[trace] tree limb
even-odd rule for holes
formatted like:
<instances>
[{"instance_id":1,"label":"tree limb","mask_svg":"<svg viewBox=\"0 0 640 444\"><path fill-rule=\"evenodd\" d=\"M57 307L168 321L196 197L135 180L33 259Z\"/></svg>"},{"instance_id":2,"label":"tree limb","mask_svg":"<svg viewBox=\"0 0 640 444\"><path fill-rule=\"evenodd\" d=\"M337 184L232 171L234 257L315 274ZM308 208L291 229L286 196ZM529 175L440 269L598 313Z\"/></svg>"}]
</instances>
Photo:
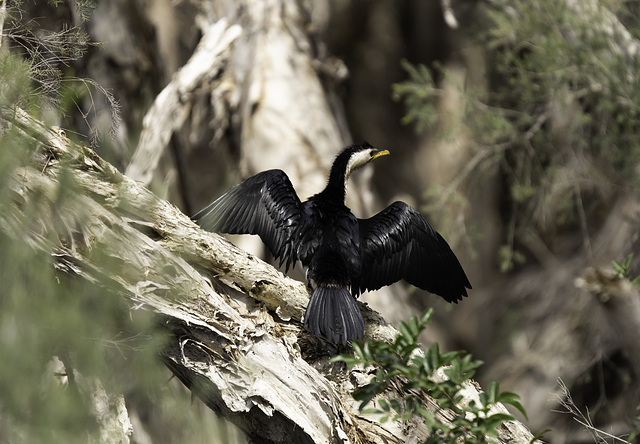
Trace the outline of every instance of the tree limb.
<instances>
[{"instance_id":1,"label":"tree limb","mask_svg":"<svg viewBox=\"0 0 640 444\"><path fill-rule=\"evenodd\" d=\"M175 74L173 79L156 98L152 106L145 116L143 122L143 128L138 146L131 161L126 170L126 175L148 186L151 182L154 173L162 155L170 141L172 134L183 125L189 114L191 106L189 98L204 81L212 79L222 70L227 60L228 49L241 32L239 25L229 25L226 19L222 19L204 30L204 34L198 46L188 62Z\"/></svg>"},{"instance_id":2,"label":"tree limb","mask_svg":"<svg viewBox=\"0 0 640 444\"><path fill-rule=\"evenodd\" d=\"M40 204L38 215L50 236L35 234L24 242L55 257L57 269L108 288L128 301L132 310L145 310L156 314L172 335L163 357L168 367L213 410L232 420L250 435L269 441L332 442L422 442L427 436L425 425L417 421L380 423L377 418L361 414L351 396L352 389L370 380L369 369L344 370L339 364L328 364L326 346L303 330L300 322L308 298L304 284L288 278L267 264L238 249L217 235L203 231L172 205L157 198L145 188L120 173L89 149L71 143L60 130L53 130L19 112L16 122L39 147L33 164L20 167L14 172L12 186L17 200L32 200ZM367 325L365 339L392 340L396 331L377 314L363 305ZM531 435L521 423L511 422L501 430L503 442L529 442ZM75 187L60 206L59 181L63 174L70 174ZM6 214L2 226L9 231L16 218ZM442 411L441 420L447 421L447 413ZM395 397L393 390L383 396Z\"/></svg>"}]
</instances>

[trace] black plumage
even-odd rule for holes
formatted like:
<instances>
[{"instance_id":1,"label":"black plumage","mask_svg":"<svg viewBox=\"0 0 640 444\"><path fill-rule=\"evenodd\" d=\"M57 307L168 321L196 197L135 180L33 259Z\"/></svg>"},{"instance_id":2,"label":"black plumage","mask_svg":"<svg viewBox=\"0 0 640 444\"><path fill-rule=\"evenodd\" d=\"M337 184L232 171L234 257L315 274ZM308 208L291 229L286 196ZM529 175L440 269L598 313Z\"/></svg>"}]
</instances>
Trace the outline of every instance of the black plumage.
<instances>
[{"instance_id":1,"label":"black plumage","mask_svg":"<svg viewBox=\"0 0 640 444\"><path fill-rule=\"evenodd\" d=\"M381 156L389 154L366 144L348 146L335 158L327 185L324 190L301 203L287 175L282 170L271 170L258 173L231 189L193 217L205 230L235 234L258 234L273 255L288 269L299 260L307 270L307 278L312 289L310 301L305 314L305 325L314 335L323 337L336 344L362 338L365 322L355 299L362 291L378 289L402 279L418 287L439 295L449 302L460 301L471 286L460 263L446 242L415 209L402 202L396 202L369 219L357 219L345 205L346 183L352 171Z\"/></svg>"}]
</instances>

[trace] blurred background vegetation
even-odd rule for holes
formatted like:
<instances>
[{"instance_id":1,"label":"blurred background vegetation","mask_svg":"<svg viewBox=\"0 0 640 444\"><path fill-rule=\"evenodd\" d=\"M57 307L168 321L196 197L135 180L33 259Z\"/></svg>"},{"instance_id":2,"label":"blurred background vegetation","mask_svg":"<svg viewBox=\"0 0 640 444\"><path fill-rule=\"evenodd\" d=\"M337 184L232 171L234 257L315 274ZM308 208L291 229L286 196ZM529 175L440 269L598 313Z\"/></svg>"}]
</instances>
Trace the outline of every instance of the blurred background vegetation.
<instances>
[{"instance_id":1,"label":"blurred background vegetation","mask_svg":"<svg viewBox=\"0 0 640 444\"><path fill-rule=\"evenodd\" d=\"M618 326L640 324L640 319L624 319L607 304L608 286L619 289L616 273L632 279L638 275L639 156L640 48L637 1L423 1L329 0L307 5L312 30L324 53L343 61L349 76L335 84L353 141L366 140L393 153L371 178L377 194L384 205L399 196L424 211L459 254L475 288L469 299L452 308L415 292L409 300L417 314L430 304L436 306L435 326L423 340L439 342L441 349L466 349L485 362L478 380L498 380L503 389L521 394L534 432L548 428L551 442L592 442L596 439L556 402L570 399L595 427L623 438L637 427L640 369L627 346L638 334ZM100 381L107 393L122 394L135 427L134 442L243 442L241 435L188 395L155 358L161 342L150 319L130 317L128 309L106 289L73 281L54 268L54 259L37 254L28 242L47 242L49 232L63 228L51 207L51 226L33 226L31 202L22 202L7 184L13 171L34 155L23 135L0 121L0 238L2 285L0 296L0 355L5 357L0 373L0 442L86 442L97 437L96 421L65 371L71 367L90 381ZM138 143L144 115L160 91L194 51L201 35L192 22L205 9L221 15L231 8L227 2L151 0L25 2L6 1L0 58L0 106L5 111L16 104L89 146L124 172ZM215 172L225 169L239 177L241 153L231 144L217 144L216 129L208 125L215 113L206 92L171 143L171 156L164 160L151 187L190 215L224 190ZM61 184L56 205L63 205L74 184ZM639 303L636 289L626 290ZM613 269L611 280L600 276Z\"/></svg>"}]
</instances>

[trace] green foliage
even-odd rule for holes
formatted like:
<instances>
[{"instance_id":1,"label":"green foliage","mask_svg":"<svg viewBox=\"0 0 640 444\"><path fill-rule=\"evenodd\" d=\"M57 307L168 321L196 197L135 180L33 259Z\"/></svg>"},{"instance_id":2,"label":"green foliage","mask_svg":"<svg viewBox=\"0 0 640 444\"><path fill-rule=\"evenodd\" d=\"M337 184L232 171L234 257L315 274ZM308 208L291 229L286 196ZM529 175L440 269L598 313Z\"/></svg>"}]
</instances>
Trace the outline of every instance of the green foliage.
<instances>
[{"instance_id":1,"label":"green foliage","mask_svg":"<svg viewBox=\"0 0 640 444\"><path fill-rule=\"evenodd\" d=\"M96 2L93 0L75 0L73 4L80 19L84 22L88 21L92 12L96 6ZM15 11L19 11L23 4L25 0L8 0L7 3L9 7ZM64 3L64 0L48 0L48 3L54 6L58 6Z\"/></svg>"},{"instance_id":2,"label":"green foliage","mask_svg":"<svg viewBox=\"0 0 640 444\"><path fill-rule=\"evenodd\" d=\"M198 438L222 435L208 408L197 415L192 401L182 386L167 384L170 374L158 357L166 339L155 318L142 311L133 311L114 289L75 276L71 270L64 268L64 256L59 233L65 233L66 247L86 248L81 227L91 215L74 205L78 192L70 173L63 169L53 196L45 195L45 191L30 192L21 185L22 173L33 167L33 161L44 155L25 129L10 123L18 108L40 118L45 107L52 113L61 112L55 105L65 103L64 88L44 89L35 73L43 59L14 48L0 52L0 252L0 357L0 442L67 443L102 442L109 439L101 436L92 388L99 383L109 395L124 395L129 413L137 412L137 416L155 429L147 430L150 440L160 442L188 442ZM24 29L9 21L5 26L9 39L19 39L17 32ZM13 16L24 18L16 9L18 2L10 2ZM110 274L109 262L105 261L101 271ZM99 246L93 245L92 254L100 255ZM34 38L48 33L27 34ZM65 82L64 73L60 71L60 81Z\"/></svg>"},{"instance_id":3,"label":"green foliage","mask_svg":"<svg viewBox=\"0 0 640 444\"><path fill-rule=\"evenodd\" d=\"M3 82L0 86L0 107L4 107L17 105L25 109L31 108L30 104L35 97L31 85L29 77L30 67L29 63L9 52L2 52L0 55L0 78Z\"/></svg>"},{"instance_id":4,"label":"green foliage","mask_svg":"<svg viewBox=\"0 0 640 444\"><path fill-rule=\"evenodd\" d=\"M422 65L414 66L406 60L402 60L401 64L407 73L409 77L408 81L392 85L394 99L403 100L407 109L407 113L402 120L402 124L408 124L415 123L417 132L421 132L433 125L437 122L437 110L433 99L436 94L435 82L429 69Z\"/></svg>"},{"instance_id":5,"label":"green foliage","mask_svg":"<svg viewBox=\"0 0 640 444\"><path fill-rule=\"evenodd\" d=\"M618 277L622 279L626 279L630 280L633 286L640 286L640 276L635 277L637 278L632 279L630 274L631 272L631 264L634 254L630 253L623 262L612 261L612 265Z\"/></svg>"},{"instance_id":6,"label":"green foliage","mask_svg":"<svg viewBox=\"0 0 640 444\"><path fill-rule=\"evenodd\" d=\"M446 137L450 117L440 120L435 107L437 98L455 88L463 107L454 121L463 128L455 132L471 136L476 153L469 164L473 174L463 173L463 181L482 173L483 165L499 166L499 172L508 188L506 249L517 250L533 232L552 253L557 243L553 241L558 233L580 233L585 240L579 244L588 245L589 230L602 212L609 207L617 186L640 186L634 169L640 160L640 147L636 135L640 129L640 79L637 68L640 64L638 53L625 48L636 45L628 40L639 33L640 18L624 10L623 2L605 2L577 3L543 0L535 2L517 2L485 9L488 25L470 34L470 39L485 51L489 73L487 85L463 85L442 66L414 66L404 60L402 64L409 79L393 87L394 96L405 103L407 111L404 121L415 123L418 132L427 129ZM523 256L512 251L501 254L502 269L511 270ZM623 20L625 28L618 30L607 19L616 15ZM451 85L446 90L439 85Z\"/></svg>"},{"instance_id":7,"label":"green foliage","mask_svg":"<svg viewBox=\"0 0 640 444\"><path fill-rule=\"evenodd\" d=\"M505 244L499 247L498 252L498 261L499 267L501 272L505 273L513 269L517 265L523 264L525 262L525 258L522 253L518 251L513 249L512 245Z\"/></svg>"},{"instance_id":8,"label":"green foliage","mask_svg":"<svg viewBox=\"0 0 640 444\"><path fill-rule=\"evenodd\" d=\"M17 19L10 22L6 35L11 41L15 49L20 48L30 63L30 78L38 84L42 93L54 96L60 87L61 80L64 76L64 68L71 62L84 56L90 44L89 36L81 28L64 26L59 32L40 28L35 22L22 23ZM17 11L12 11L14 15L18 15Z\"/></svg>"},{"instance_id":9,"label":"green foliage","mask_svg":"<svg viewBox=\"0 0 640 444\"><path fill-rule=\"evenodd\" d=\"M80 114L91 131L89 138L92 147L96 147L101 135L87 118L94 110L94 105L97 99L94 95L101 95L108 102L111 113L110 137L114 137L120 121L120 105L112 93L92 79L80 78L70 74L71 63L82 58L91 46L97 46L80 26L59 25L59 29L53 30L46 29L39 25L36 19L30 18L20 8L23 2L11 0L8 4L5 28L5 35L13 48L9 56L6 52L1 55L13 63L19 60L28 71L28 76L7 77L13 81L28 82L29 78L38 87L29 89L31 97L38 96L39 103L47 102L48 106L41 106L41 113L53 107L57 113L63 115L71 111L81 110ZM87 21L96 3L91 0L72 2L81 21ZM12 91L17 94L25 88L0 87L0 101L5 90ZM11 103L25 108L23 101L15 98ZM49 0L49 4L57 6L63 2L56 0ZM86 108L82 103L84 97L88 97ZM2 68L11 69L10 65L5 64Z\"/></svg>"},{"instance_id":10,"label":"green foliage","mask_svg":"<svg viewBox=\"0 0 640 444\"><path fill-rule=\"evenodd\" d=\"M470 443L485 443L489 437L496 437L498 428L506 421L514 420L513 416L503 413L496 413L491 410L496 403L510 404L519 410L526 418L526 413L519 401L519 396L510 392L500 392L497 381L490 383L487 391L480 393L478 399L472 400L463 405L465 386L483 363L460 351L440 352L438 344L434 344L422 354L419 350L418 337L430 321L434 310L430 309L422 314L420 318L414 317L407 322L401 322L399 328L400 332L391 344L380 341L353 342L354 355L345 354L335 357L332 361L341 361L350 366L358 365L375 367L375 375L370 382L353 393L353 398L360 402L360 410L365 413L382 415L381 420L408 420L416 416L422 418L429 428L430 436L425 443L455 443L463 441ZM388 400L376 397L388 390L391 386L398 387L401 397ZM427 392L438 404L434 411L424 405L420 392ZM445 425L437 416L445 410L453 414L451 425ZM372 408L366 408L372 402L378 405ZM446 377L438 375L440 370Z\"/></svg>"},{"instance_id":11,"label":"green foliage","mask_svg":"<svg viewBox=\"0 0 640 444\"><path fill-rule=\"evenodd\" d=\"M69 242L83 243L80 230L88 214L72 206L78 193L70 174L62 174L54 196L46 196L38 192L21 194L19 182L21 168L29 168L35 154L32 140L13 125L0 131L0 270L0 355L3 359L0 371L0 443L72 443L103 442L94 407L95 400L82 381L98 381L109 395L124 395L129 413L136 411L147 426L154 427L147 430L153 442L192 442L195 438L224 436L226 427L215 420L211 411L203 408L199 411L182 385L169 386L170 373L158 358L166 339L155 318L143 311L132 310L113 288L83 279L63 270L65 256L60 254L58 233L67 233ZM99 270L107 275L113 272L106 259ZM93 244L92 254L100 255L99 244ZM224 442L237 442L235 436ZM66 217L73 214L73 225ZM54 365L61 361L65 368Z\"/></svg>"},{"instance_id":12,"label":"green foliage","mask_svg":"<svg viewBox=\"0 0 640 444\"><path fill-rule=\"evenodd\" d=\"M63 174L54 196L45 196L42 192L23 193L19 180L21 170L28 167L35 154L35 144L26 133L4 120L0 130L0 262L0 356L4 357L0 371L0 442L53 442L82 443L100 440L91 394L80 389L81 378L99 378L107 393L124 393L132 390L132 383L142 390L166 382L166 374L158 364L157 353L163 342L163 336L157 333L154 321L143 314L129 316L127 306L108 289L57 271L58 263L55 254L45 254L42 247L57 252L58 232L70 233L69 242L77 228L68 226L60 215L63 208L69 213L70 197L77 193L70 176ZM42 99L29 80L29 64L9 53L1 53L0 59L0 110L3 119L10 118L15 105L31 111ZM117 378L124 373L132 377Z\"/></svg>"}]
</instances>

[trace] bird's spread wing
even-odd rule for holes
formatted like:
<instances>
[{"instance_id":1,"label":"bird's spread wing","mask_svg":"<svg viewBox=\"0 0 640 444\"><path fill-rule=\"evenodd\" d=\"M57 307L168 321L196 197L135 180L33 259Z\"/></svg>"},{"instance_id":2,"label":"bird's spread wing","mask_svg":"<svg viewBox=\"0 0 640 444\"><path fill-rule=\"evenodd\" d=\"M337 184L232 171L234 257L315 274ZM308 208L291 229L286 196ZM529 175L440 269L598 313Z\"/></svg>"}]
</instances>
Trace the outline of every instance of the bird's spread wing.
<instances>
[{"instance_id":1,"label":"bird's spread wing","mask_svg":"<svg viewBox=\"0 0 640 444\"><path fill-rule=\"evenodd\" d=\"M257 174L249 178L232 188L212 203L192 217L204 230L234 234L258 234L274 256L279 259L281 264L286 261L286 269L296 260L293 242L293 234L299 225L302 213L302 205L287 175L281 170L269 170Z\"/></svg>"},{"instance_id":2,"label":"bird's spread wing","mask_svg":"<svg viewBox=\"0 0 640 444\"><path fill-rule=\"evenodd\" d=\"M434 230L419 212L403 202L396 202L370 219L359 219L362 265L362 272L359 284L359 291L374 290L402 279L418 287L439 295L449 302L456 302L468 294L465 288L471 288L468 278L458 260L442 236Z\"/></svg>"}]
</instances>

